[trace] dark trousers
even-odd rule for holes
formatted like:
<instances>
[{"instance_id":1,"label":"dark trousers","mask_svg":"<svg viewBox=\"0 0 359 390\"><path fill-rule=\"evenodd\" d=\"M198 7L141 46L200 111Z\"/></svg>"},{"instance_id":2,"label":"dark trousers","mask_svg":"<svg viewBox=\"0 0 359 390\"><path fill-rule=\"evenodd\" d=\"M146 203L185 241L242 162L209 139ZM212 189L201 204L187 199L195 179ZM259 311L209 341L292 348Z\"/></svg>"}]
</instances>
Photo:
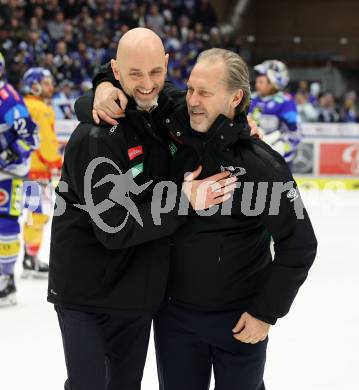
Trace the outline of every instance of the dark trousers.
<instances>
[{"instance_id":1,"label":"dark trousers","mask_svg":"<svg viewBox=\"0 0 359 390\"><path fill-rule=\"evenodd\" d=\"M155 340L160 390L208 390L210 384L211 370L213 366L216 390L265 390L263 378L268 338L256 344L248 344L240 342L233 337L232 329L239 319L242 312L215 312L207 313L193 311L181 308L172 304L168 304L155 316L154 323Z\"/></svg>"},{"instance_id":2,"label":"dark trousers","mask_svg":"<svg viewBox=\"0 0 359 390\"><path fill-rule=\"evenodd\" d=\"M124 317L119 315L101 314L94 314L66 309L56 306L57 313L62 335L68 376L65 386L65 390L136 390L140 389L147 352L151 326L151 316Z\"/></svg>"}]
</instances>

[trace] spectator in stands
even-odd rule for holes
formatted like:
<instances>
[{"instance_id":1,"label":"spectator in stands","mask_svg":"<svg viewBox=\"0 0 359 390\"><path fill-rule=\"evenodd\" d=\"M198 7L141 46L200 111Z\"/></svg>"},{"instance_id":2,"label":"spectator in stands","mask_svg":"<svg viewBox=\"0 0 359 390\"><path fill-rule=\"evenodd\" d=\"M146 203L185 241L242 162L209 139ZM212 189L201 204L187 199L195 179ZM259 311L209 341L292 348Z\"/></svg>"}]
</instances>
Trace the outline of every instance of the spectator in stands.
<instances>
[{"instance_id":1,"label":"spectator in stands","mask_svg":"<svg viewBox=\"0 0 359 390\"><path fill-rule=\"evenodd\" d=\"M210 43L209 41L210 46L215 47L222 47L223 45L222 36L218 27L212 27L210 30Z\"/></svg>"},{"instance_id":2,"label":"spectator in stands","mask_svg":"<svg viewBox=\"0 0 359 390\"><path fill-rule=\"evenodd\" d=\"M305 96L308 102L312 104L314 107L318 106L319 102L318 101L318 96L320 92L320 84L316 82L312 82L311 84L306 80L300 80L298 84L297 93L301 93L300 94Z\"/></svg>"},{"instance_id":3,"label":"spectator in stands","mask_svg":"<svg viewBox=\"0 0 359 390\"><path fill-rule=\"evenodd\" d=\"M16 0L10 1L0 0L0 48L7 60L9 81L19 88L19 81L26 70L31 67L40 66L50 69L58 84L65 80L71 81L79 92L81 83L92 78L100 64L115 56L117 42L129 29L139 26L152 28L162 37L166 50L170 53L169 76L180 88L184 86L195 60L200 52L213 46L226 48L239 53L242 36L228 37L223 35L217 24L217 16L210 0L154 0L150 1L136 0ZM300 109L303 121L313 121L314 115L311 105L316 109L321 121L338 121L353 122L358 121L358 112L355 105L356 98L348 97L343 98L343 107L339 116L332 103L333 97L324 96L320 109L318 96L320 89L320 84L302 80L299 84L296 99L300 101Z\"/></svg>"},{"instance_id":4,"label":"spectator in stands","mask_svg":"<svg viewBox=\"0 0 359 390\"><path fill-rule=\"evenodd\" d=\"M188 87L187 86L183 78L182 72L180 67L178 66L176 66L176 67L172 69L168 78L176 87L182 90L184 90Z\"/></svg>"},{"instance_id":5,"label":"spectator in stands","mask_svg":"<svg viewBox=\"0 0 359 390\"><path fill-rule=\"evenodd\" d=\"M181 37L183 41L185 41L187 40L191 22L188 16L184 15L178 19L178 29Z\"/></svg>"},{"instance_id":6,"label":"spectator in stands","mask_svg":"<svg viewBox=\"0 0 359 390\"><path fill-rule=\"evenodd\" d=\"M73 62L71 58L67 52L67 46L65 41L62 40L57 43L56 47L56 51L54 59L54 64L57 69L55 77L58 84L65 79L71 80L73 68Z\"/></svg>"},{"instance_id":7,"label":"spectator in stands","mask_svg":"<svg viewBox=\"0 0 359 390\"><path fill-rule=\"evenodd\" d=\"M63 0L62 3L62 8L65 15L65 18L68 19L73 18L74 15L78 15L81 11L82 7L84 6L85 2L81 0Z\"/></svg>"},{"instance_id":8,"label":"spectator in stands","mask_svg":"<svg viewBox=\"0 0 359 390\"><path fill-rule=\"evenodd\" d=\"M13 79L14 85L18 84L20 74L30 67L41 65L49 52L54 53L54 59L49 62L57 68L53 71L58 82L68 78L74 83L77 90L82 81L92 76L100 61L106 61L117 50L113 45L113 37L115 42L130 28L138 26L148 26L160 34L174 56L173 60L177 63L181 63L180 70L176 70L177 76L180 72L185 80L197 54L212 44L219 46L226 46L220 31L216 28L217 18L213 8L208 0L162 0L147 2L140 0L115 0L111 1L99 0L17 0L6 6L0 3L0 45L7 58L9 66L9 73ZM79 43L86 43L86 48L77 53ZM25 65L19 63L23 60Z\"/></svg>"},{"instance_id":9,"label":"spectator in stands","mask_svg":"<svg viewBox=\"0 0 359 390\"><path fill-rule=\"evenodd\" d=\"M340 121L342 122L351 123L355 123L359 121L359 117L358 110L356 106L356 102L357 96L355 92L353 91L349 91L344 97L344 101L343 106L340 113Z\"/></svg>"},{"instance_id":10,"label":"spectator in stands","mask_svg":"<svg viewBox=\"0 0 359 390\"><path fill-rule=\"evenodd\" d=\"M309 85L307 80L300 80L298 84L298 88L297 92L300 92L305 94L309 94Z\"/></svg>"},{"instance_id":11,"label":"spectator in stands","mask_svg":"<svg viewBox=\"0 0 359 390\"><path fill-rule=\"evenodd\" d=\"M318 107L319 105L319 95L321 91L321 86L319 82L312 82L310 85L310 90L309 99L310 103L312 103L314 107Z\"/></svg>"},{"instance_id":12,"label":"spectator in stands","mask_svg":"<svg viewBox=\"0 0 359 390\"><path fill-rule=\"evenodd\" d=\"M75 119L74 104L76 97L73 92L73 86L74 86L72 82L67 80L63 80L58 87L58 92L54 96L52 100L53 106L55 110L56 119Z\"/></svg>"},{"instance_id":13,"label":"spectator in stands","mask_svg":"<svg viewBox=\"0 0 359 390\"><path fill-rule=\"evenodd\" d=\"M26 65L29 67L36 67L39 63L42 55L45 51L49 49L49 43L47 34L39 30L30 31L28 35L28 42L23 41L27 46L27 50L29 54L29 61Z\"/></svg>"},{"instance_id":14,"label":"spectator in stands","mask_svg":"<svg viewBox=\"0 0 359 390\"><path fill-rule=\"evenodd\" d=\"M151 29L161 36L163 35L163 31L165 23L165 20L161 13L160 15L158 4L152 4L150 7L150 11L146 19L147 27Z\"/></svg>"},{"instance_id":15,"label":"spectator in stands","mask_svg":"<svg viewBox=\"0 0 359 390\"><path fill-rule=\"evenodd\" d=\"M91 28L91 31L95 39L100 39L106 36L109 36L109 29L104 19L101 15L97 15L94 20L94 22Z\"/></svg>"},{"instance_id":16,"label":"spectator in stands","mask_svg":"<svg viewBox=\"0 0 359 390\"><path fill-rule=\"evenodd\" d=\"M146 26L146 5L144 4L142 4L138 6L136 14L134 15L135 17L135 23L138 25L136 26L142 27Z\"/></svg>"},{"instance_id":17,"label":"spectator in stands","mask_svg":"<svg viewBox=\"0 0 359 390\"><path fill-rule=\"evenodd\" d=\"M52 52L45 52L42 57L40 63L41 67L45 67L44 68L49 70L53 76L57 79L58 78L57 75L58 69L55 64L54 61L54 56Z\"/></svg>"},{"instance_id":18,"label":"spectator in stands","mask_svg":"<svg viewBox=\"0 0 359 390\"><path fill-rule=\"evenodd\" d=\"M18 51L19 49L17 56L15 56L14 61L19 62L21 62L28 67L29 66L35 62L33 58L33 55L30 53L29 46L25 41L23 41L19 44ZM34 51L32 50L31 50L32 52Z\"/></svg>"},{"instance_id":19,"label":"spectator in stands","mask_svg":"<svg viewBox=\"0 0 359 390\"><path fill-rule=\"evenodd\" d=\"M45 29L46 23L44 15L44 8L43 8L39 5L35 7L32 14L32 17L36 19L41 29Z\"/></svg>"},{"instance_id":20,"label":"spectator in stands","mask_svg":"<svg viewBox=\"0 0 359 390\"><path fill-rule=\"evenodd\" d=\"M178 29L176 25L171 25L168 29L167 35L165 43L165 47L166 51L172 51L177 52L181 51L182 47L182 42L180 39L179 33Z\"/></svg>"},{"instance_id":21,"label":"spectator in stands","mask_svg":"<svg viewBox=\"0 0 359 390\"><path fill-rule=\"evenodd\" d=\"M83 80L90 79L94 73L94 65L91 58L89 51L86 44L82 41L79 41L77 47L74 51L70 53L74 66L72 74L72 81L78 86Z\"/></svg>"},{"instance_id":22,"label":"spectator in stands","mask_svg":"<svg viewBox=\"0 0 359 390\"><path fill-rule=\"evenodd\" d=\"M65 23L64 14L60 9L56 14L54 20L50 20L47 25L47 28L50 36L52 40L56 40L57 41L61 39L63 39L65 31Z\"/></svg>"},{"instance_id":23,"label":"spectator in stands","mask_svg":"<svg viewBox=\"0 0 359 390\"><path fill-rule=\"evenodd\" d=\"M217 23L217 18L214 9L210 3L209 0L199 0L199 4L197 5L195 13L196 17L196 21L197 21L203 24L204 26L209 27L215 26Z\"/></svg>"},{"instance_id":24,"label":"spectator in stands","mask_svg":"<svg viewBox=\"0 0 359 390\"><path fill-rule=\"evenodd\" d=\"M73 25L67 22L65 25L64 31L64 35L63 39L66 44L67 49L71 52L72 51L76 50L78 39L74 30Z\"/></svg>"},{"instance_id":25,"label":"spectator in stands","mask_svg":"<svg viewBox=\"0 0 359 390\"><path fill-rule=\"evenodd\" d=\"M295 96L296 103L297 107L297 111L300 117L301 122L303 123L310 122L316 122L318 119L318 113L314 106L310 103L308 98L309 94L303 90L299 89Z\"/></svg>"},{"instance_id":26,"label":"spectator in stands","mask_svg":"<svg viewBox=\"0 0 359 390\"><path fill-rule=\"evenodd\" d=\"M93 23L93 19L92 19L90 14L89 9L87 6L83 6L81 9L80 13L75 17L74 22L77 26L81 26L79 27L84 30L89 29L92 27ZM75 14L71 17L74 18Z\"/></svg>"},{"instance_id":27,"label":"spectator in stands","mask_svg":"<svg viewBox=\"0 0 359 390\"><path fill-rule=\"evenodd\" d=\"M19 19L13 17L10 22L10 29L13 33L12 38L18 41L19 40L23 39L26 33L25 26L22 25L20 20L17 20Z\"/></svg>"},{"instance_id":28,"label":"spectator in stands","mask_svg":"<svg viewBox=\"0 0 359 390\"><path fill-rule=\"evenodd\" d=\"M334 95L329 92L328 92L321 94L319 97L318 120L320 122L324 122L329 123L338 122L339 120L339 115L337 111L336 111Z\"/></svg>"}]
</instances>

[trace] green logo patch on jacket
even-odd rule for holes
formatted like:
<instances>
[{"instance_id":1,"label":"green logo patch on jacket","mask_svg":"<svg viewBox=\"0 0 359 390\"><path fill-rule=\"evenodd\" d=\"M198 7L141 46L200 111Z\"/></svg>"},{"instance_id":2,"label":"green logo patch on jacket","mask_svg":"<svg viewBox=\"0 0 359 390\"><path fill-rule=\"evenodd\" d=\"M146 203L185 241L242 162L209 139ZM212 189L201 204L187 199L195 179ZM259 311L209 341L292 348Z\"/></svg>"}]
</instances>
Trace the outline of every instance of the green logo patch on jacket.
<instances>
[{"instance_id":1,"label":"green logo patch on jacket","mask_svg":"<svg viewBox=\"0 0 359 390\"><path fill-rule=\"evenodd\" d=\"M174 155L177 151L178 148L177 147L173 142L170 142L169 145L170 152L173 157Z\"/></svg>"},{"instance_id":2,"label":"green logo patch on jacket","mask_svg":"<svg viewBox=\"0 0 359 390\"><path fill-rule=\"evenodd\" d=\"M144 169L143 165L143 161L142 163L140 163L131 168L131 170L133 178L134 178L140 174L141 172L142 174Z\"/></svg>"}]
</instances>

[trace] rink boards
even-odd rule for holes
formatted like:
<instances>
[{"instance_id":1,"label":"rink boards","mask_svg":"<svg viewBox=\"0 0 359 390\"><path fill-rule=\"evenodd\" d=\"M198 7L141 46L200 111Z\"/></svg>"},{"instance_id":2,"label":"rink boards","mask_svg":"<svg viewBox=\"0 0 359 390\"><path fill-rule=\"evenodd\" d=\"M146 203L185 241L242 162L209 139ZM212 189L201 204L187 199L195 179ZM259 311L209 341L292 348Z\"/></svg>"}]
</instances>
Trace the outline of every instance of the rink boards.
<instances>
[{"instance_id":1,"label":"rink boards","mask_svg":"<svg viewBox=\"0 0 359 390\"><path fill-rule=\"evenodd\" d=\"M359 190L359 124L335 124L314 123L310 124L302 124L301 127L303 138L293 164L293 171L299 186L309 189L336 189ZM62 153L71 134L75 128L78 122L73 120L57 120L55 125L57 134L61 145Z\"/></svg>"}]
</instances>

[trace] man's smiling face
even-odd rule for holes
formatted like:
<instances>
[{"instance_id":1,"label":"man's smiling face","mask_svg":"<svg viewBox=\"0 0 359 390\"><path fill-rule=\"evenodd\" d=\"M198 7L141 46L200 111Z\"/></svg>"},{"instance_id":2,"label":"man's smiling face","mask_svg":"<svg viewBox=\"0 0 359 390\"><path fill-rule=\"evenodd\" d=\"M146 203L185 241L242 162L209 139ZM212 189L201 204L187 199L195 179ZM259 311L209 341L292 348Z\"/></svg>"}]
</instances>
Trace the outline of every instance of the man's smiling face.
<instances>
[{"instance_id":1,"label":"man's smiling face","mask_svg":"<svg viewBox=\"0 0 359 390\"><path fill-rule=\"evenodd\" d=\"M201 132L207 132L219 114L223 114L230 118L234 118L234 109L231 103L234 97L234 93L229 91L225 83L226 74L227 70L224 61L219 59L215 61L204 60L197 63L193 69L187 84L188 88L186 99L188 111L190 118L191 127L195 130Z\"/></svg>"},{"instance_id":2,"label":"man's smiling face","mask_svg":"<svg viewBox=\"0 0 359 390\"><path fill-rule=\"evenodd\" d=\"M124 90L128 95L133 97L139 106L144 109L149 109L157 103L158 95L163 88L165 80L166 70L166 59L164 55L159 55L152 51L152 52L135 51L125 59L121 61L120 70L121 77L120 81Z\"/></svg>"},{"instance_id":3,"label":"man's smiling face","mask_svg":"<svg viewBox=\"0 0 359 390\"><path fill-rule=\"evenodd\" d=\"M147 111L157 103L158 96L164 85L167 68L168 58L165 54L162 41L152 32L141 31L137 34L127 33L125 38L119 45L118 53L116 61L112 60L112 67L115 77L120 82L122 87L127 94L135 99L139 107Z\"/></svg>"}]
</instances>

